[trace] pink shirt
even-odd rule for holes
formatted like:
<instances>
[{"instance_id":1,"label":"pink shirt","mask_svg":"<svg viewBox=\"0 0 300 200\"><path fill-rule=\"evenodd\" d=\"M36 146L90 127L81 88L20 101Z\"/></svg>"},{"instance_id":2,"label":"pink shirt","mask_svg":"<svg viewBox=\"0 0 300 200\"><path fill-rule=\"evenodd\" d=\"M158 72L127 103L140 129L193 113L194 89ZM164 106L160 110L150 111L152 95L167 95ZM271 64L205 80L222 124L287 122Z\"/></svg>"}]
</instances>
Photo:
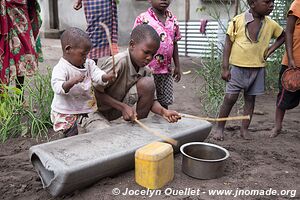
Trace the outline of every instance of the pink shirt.
<instances>
[{"instance_id":1,"label":"pink shirt","mask_svg":"<svg viewBox=\"0 0 300 200\"><path fill-rule=\"evenodd\" d=\"M166 11L168 16L164 24L158 20L158 19L151 7L147 11L141 14L136 18L134 26L135 27L140 24L148 24L152 26L157 32L161 40L159 49L154 57L154 59L150 62L149 66L153 71L154 74L165 74L171 72L171 64L173 55L174 43L181 39L181 36L179 27L178 22L175 16L168 10Z\"/></svg>"}]
</instances>

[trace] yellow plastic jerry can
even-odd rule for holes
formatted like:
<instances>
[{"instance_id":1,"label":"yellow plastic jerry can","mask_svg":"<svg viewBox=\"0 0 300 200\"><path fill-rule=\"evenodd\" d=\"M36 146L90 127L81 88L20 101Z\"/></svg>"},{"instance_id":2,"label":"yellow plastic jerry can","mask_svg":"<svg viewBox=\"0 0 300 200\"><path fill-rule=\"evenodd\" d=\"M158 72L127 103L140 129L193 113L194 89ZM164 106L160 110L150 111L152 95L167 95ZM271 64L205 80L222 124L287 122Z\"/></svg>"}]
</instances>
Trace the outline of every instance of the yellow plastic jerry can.
<instances>
[{"instance_id":1,"label":"yellow plastic jerry can","mask_svg":"<svg viewBox=\"0 0 300 200\"><path fill-rule=\"evenodd\" d=\"M135 151L135 181L140 185L146 188L153 189L158 189L162 187L172 180L174 176L174 166L173 149L171 145L166 143L160 142L153 142Z\"/></svg>"}]
</instances>

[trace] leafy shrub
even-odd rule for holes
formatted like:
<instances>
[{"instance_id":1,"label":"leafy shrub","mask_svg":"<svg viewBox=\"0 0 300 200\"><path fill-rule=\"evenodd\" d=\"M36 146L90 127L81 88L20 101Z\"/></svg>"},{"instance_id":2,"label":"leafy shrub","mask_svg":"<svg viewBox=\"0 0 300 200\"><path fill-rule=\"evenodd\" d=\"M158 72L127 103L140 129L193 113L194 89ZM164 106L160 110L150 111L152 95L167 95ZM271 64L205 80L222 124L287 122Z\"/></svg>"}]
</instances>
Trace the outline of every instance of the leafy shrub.
<instances>
[{"instance_id":1,"label":"leafy shrub","mask_svg":"<svg viewBox=\"0 0 300 200\"><path fill-rule=\"evenodd\" d=\"M22 107L22 101L20 97L22 95L22 91L21 90L17 88L12 86L0 85L1 89L0 98L0 139L3 142L10 137L13 136L20 134L27 128L22 125L22 117L24 113L23 111L24 111Z\"/></svg>"},{"instance_id":2,"label":"leafy shrub","mask_svg":"<svg viewBox=\"0 0 300 200\"><path fill-rule=\"evenodd\" d=\"M48 74L43 74L37 73L31 78L26 78L26 82L23 88L24 91L12 86L1 85L3 91L0 94L0 140L3 142L9 138L12 137L29 134L32 137L39 138L37 137L46 136L47 138L48 129L51 125L50 117L51 105L53 94L50 83L51 77L50 69L48 69ZM25 90L25 104L22 97Z\"/></svg>"}]
</instances>

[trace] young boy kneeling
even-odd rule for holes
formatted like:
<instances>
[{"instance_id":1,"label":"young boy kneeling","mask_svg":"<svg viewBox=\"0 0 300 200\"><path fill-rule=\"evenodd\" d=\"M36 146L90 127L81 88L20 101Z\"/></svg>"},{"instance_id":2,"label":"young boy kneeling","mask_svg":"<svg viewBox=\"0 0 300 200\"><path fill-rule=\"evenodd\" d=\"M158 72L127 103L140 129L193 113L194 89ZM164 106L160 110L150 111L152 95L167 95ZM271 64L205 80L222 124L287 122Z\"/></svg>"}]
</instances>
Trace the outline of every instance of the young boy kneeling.
<instances>
[{"instance_id":1,"label":"young boy kneeling","mask_svg":"<svg viewBox=\"0 0 300 200\"><path fill-rule=\"evenodd\" d=\"M134 119L146 118L151 110L153 112L162 116L169 122L175 122L180 118L178 112L166 109L160 105L155 96L155 85L149 69L146 65L148 65L157 51L160 45L160 39L156 31L149 25L142 24L135 27L132 31L128 49L124 52L118 54L114 56L115 62L115 67L117 78L106 85L95 85L95 93L99 111L88 117L83 120L83 124L88 131L105 127L106 126L110 126L110 122L109 122L122 116L125 121L134 121ZM112 56L104 62L100 68L110 74L113 69ZM135 103L137 107L133 107Z\"/></svg>"}]
</instances>

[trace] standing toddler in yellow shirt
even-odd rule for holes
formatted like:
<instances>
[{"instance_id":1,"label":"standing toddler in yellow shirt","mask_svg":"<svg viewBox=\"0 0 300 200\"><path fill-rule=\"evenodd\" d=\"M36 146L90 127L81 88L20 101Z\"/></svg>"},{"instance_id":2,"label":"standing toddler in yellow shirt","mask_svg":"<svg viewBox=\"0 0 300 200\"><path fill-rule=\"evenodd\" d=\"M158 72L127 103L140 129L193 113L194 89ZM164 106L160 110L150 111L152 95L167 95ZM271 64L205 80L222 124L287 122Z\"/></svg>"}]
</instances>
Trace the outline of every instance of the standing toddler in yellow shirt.
<instances>
[{"instance_id":1,"label":"standing toddler in yellow shirt","mask_svg":"<svg viewBox=\"0 0 300 200\"><path fill-rule=\"evenodd\" d=\"M242 14L236 16L229 24L226 36L223 56L222 71L222 79L226 81L226 93L219 113L219 117L228 117L233 106L236 102L241 91L243 90L244 94L244 115L248 115L252 116L255 104L255 97L264 93L265 69L265 61L284 41L284 32L280 25L267 16L271 13L274 7L274 0L247 0L250 9ZM213 135L213 138L217 140L224 140L224 129L226 122L218 122L216 131ZM248 130L251 120L242 120L241 135L244 139L249 139ZM269 43L272 38L277 38L275 42L269 47Z\"/></svg>"}]
</instances>

